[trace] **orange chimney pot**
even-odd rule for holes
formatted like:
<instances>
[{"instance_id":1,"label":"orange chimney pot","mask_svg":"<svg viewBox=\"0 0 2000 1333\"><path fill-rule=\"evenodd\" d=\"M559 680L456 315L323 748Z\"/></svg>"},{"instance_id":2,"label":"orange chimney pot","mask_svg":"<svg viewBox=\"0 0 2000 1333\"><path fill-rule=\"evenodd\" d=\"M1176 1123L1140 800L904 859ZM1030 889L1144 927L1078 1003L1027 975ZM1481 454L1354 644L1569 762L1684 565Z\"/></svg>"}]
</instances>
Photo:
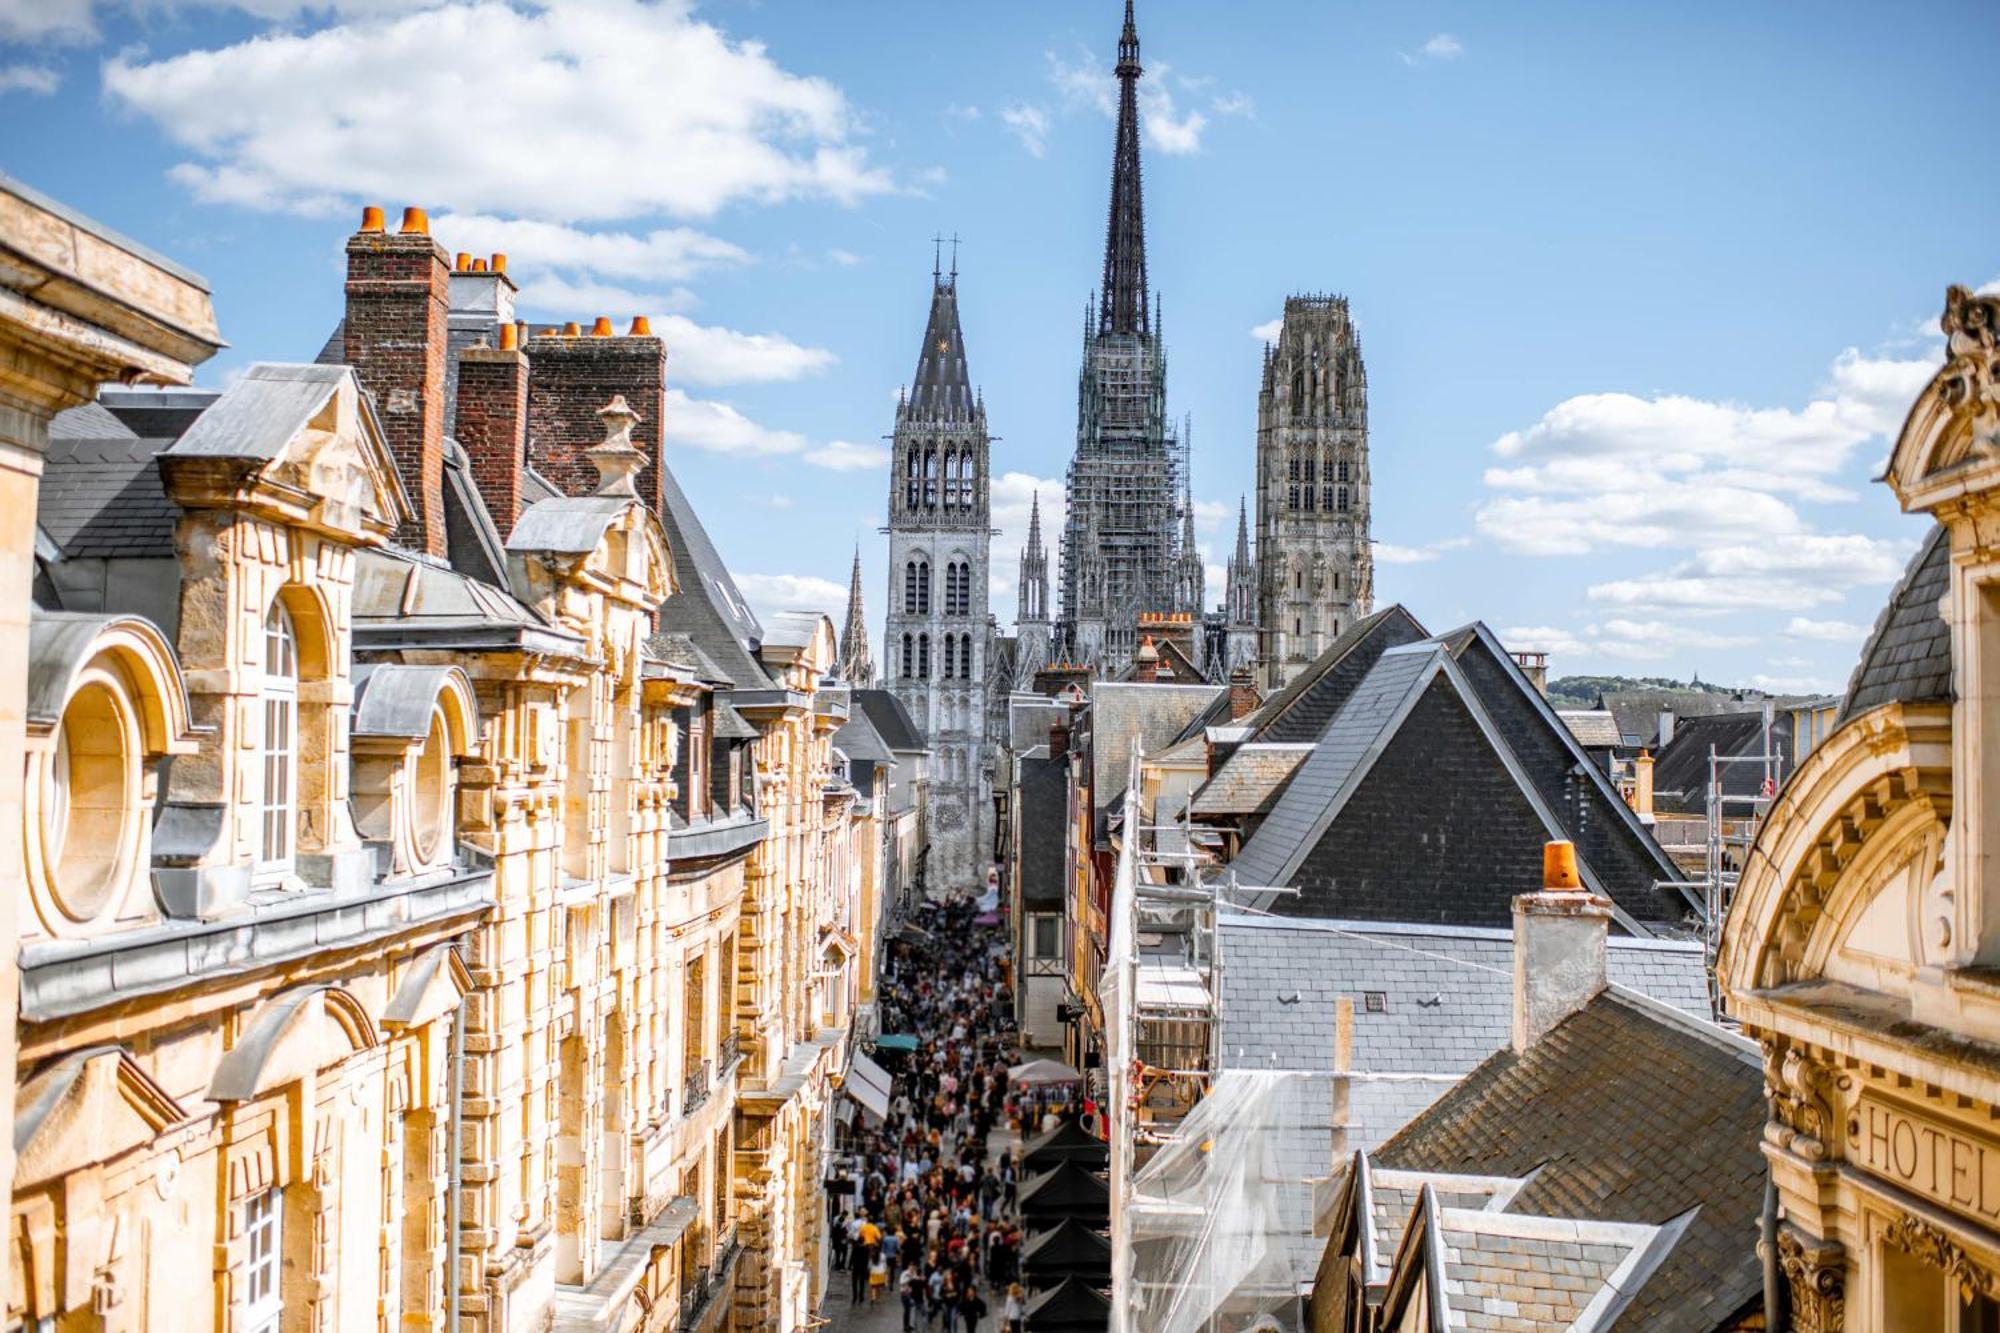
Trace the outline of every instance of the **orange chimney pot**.
<instances>
[{"instance_id":1,"label":"orange chimney pot","mask_svg":"<svg viewBox=\"0 0 2000 1333\"><path fill-rule=\"evenodd\" d=\"M519 343L519 329L517 325L509 323L500 325L498 332L500 350L517 350Z\"/></svg>"},{"instance_id":2,"label":"orange chimney pot","mask_svg":"<svg viewBox=\"0 0 2000 1333\"><path fill-rule=\"evenodd\" d=\"M362 209L362 219L359 230L363 233L382 233L385 229L384 211L380 206L368 205Z\"/></svg>"},{"instance_id":3,"label":"orange chimney pot","mask_svg":"<svg viewBox=\"0 0 2000 1333\"><path fill-rule=\"evenodd\" d=\"M627 336L650 336L652 332L648 316L634 316Z\"/></svg>"},{"instance_id":4,"label":"orange chimney pot","mask_svg":"<svg viewBox=\"0 0 2000 1333\"><path fill-rule=\"evenodd\" d=\"M413 206L405 208L400 230L404 234L429 235L429 222L427 214L424 209Z\"/></svg>"},{"instance_id":5,"label":"orange chimney pot","mask_svg":"<svg viewBox=\"0 0 2000 1333\"><path fill-rule=\"evenodd\" d=\"M507 255L503 252L495 252L491 257L489 266L491 271L497 273L505 273L507 268Z\"/></svg>"},{"instance_id":6,"label":"orange chimney pot","mask_svg":"<svg viewBox=\"0 0 2000 1333\"><path fill-rule=\"evenodd\" d=\"M483 273L487 271L487 261L482 258L476 258L471 261L471 271Z\"/></svg>"},{"instance_id":7,"label":"orange chimney pot","mask_svg":"<svg viewBox=\"0 0 2000 1333\"><path fill-rule=\"evenodd\" d=\"M472 258L469 252L457 252L454 261L454 270L463 272L471 270Z\"/></svg>"},{"instance_id":8,"label":"orange chimney pot","mask_svg":"<svg viewBox=\"0 0 2000 1333\"><path fill-rule=\"evenodd\" d=\"M594 321L591 332L593 337L609 337L613 335L611 320L606 316L599 316Z\"/></svg>"},{"instance_id":9,"label":"orange chimney pot","mask_svg":"<svg viewBox=\"0 0 2000 1333\"><path fill-rule=\"evenodd\" d=\"M579 336L581 332L580 326L576 321L565 322L562 330L563 336Z\"/></svg>"},{"instance_id":10,"label":"orange chimney pot","mask_svg":"<svg viewBox=\"0 0 2000 1333\"><path fill-rule=\"evenodd\" d=\"M1545 891L1576 891L1582 889L1574 844L1568 841L1558 840L1545 843L1544 851L1543 886Z\"/></svg>"}]
</instances>

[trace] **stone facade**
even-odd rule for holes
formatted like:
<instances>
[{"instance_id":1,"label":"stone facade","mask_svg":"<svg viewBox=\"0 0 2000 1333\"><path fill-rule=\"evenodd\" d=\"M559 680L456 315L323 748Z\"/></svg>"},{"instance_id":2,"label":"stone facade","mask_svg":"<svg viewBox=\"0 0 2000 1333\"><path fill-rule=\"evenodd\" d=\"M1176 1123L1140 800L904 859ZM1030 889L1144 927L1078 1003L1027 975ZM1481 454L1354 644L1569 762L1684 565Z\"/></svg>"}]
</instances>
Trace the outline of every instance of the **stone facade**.
<instances>
[{"instance_id":1,"label":"stone facade","mask_svg":"<svg viewBox=\"0 0 2000 1333\"><path fill-rule=\"evenodd\" d=\"M1275 691L1323 651L1345 628L1372 610L1373 553L1371 544L1366 371L1345 297L1306 296L1287 298L1278 343L1266 348L1258 409L1257 488L1258 625L1260 629L1263 687Z\"/></svg>"},{"instance_id":2,"label":"stone facade","mask_svg":"<svg viewBox=\"0 0 2000 1333\"><path fill-rule=\"evenodd\" d=\"M826 1279L818 1183L832 1097L879 936L880 868L893 866L875 793L856 790L827 740L848 715L829 621L814 614L708 635L715 599L740 604L662 456L665 350L642 329L521 338L506 309L504 263L451 265L415 209L393 235L372 208L348 248L348 312L330 365L254 365L225 393L199 395L168 443L131 432L69 454L41 482L70 515L105 488L94 469L119 458L126 494L159 493L167 522L122 537L177 569L174 605L64 607L53 575L94 529L15 551L24 727L17 901L21 906L15 1099L9 1321L58 1327L264 1329L800 1329L810 1326ZM197 283L160 268L145 289L186 309L115 311L132 357L92 360L52 340L35 404L3 422L29 461L49 413L134 370L173 381L217 343ZM0 192L0 245L14 253L48 232L47 206ZM68 431L119 429L103 404Z\"/></svg>"},{"instance_id":3,"label":"stone facade","mask_svg":"<svg viewBox=\"0 0 2000 1333\"><path fill-rule=\"evenodd\" d=\"M1948 1329L1991 1327L2000 1316L2000 1006L1992 968L2000 955L2000 881L1995 872L2000 813L1987 741L1999 723L1992 680L2000 665L1999 467L1992 446L2000 434L2000 301L1952 288L1943 317L1948 360L1912 406L1884 478L1903 507L1939 521L1875 627L1836 727L1797 767L1765 820L1726 919L1717 971L1728 1009L1762 1045L1770 1110L1763 1148L1777 1192L1776 1256L1797 1331Z\"/></svg>"},{"instance_id":4,"label":"stone facade","mask_svg":"<svg viewBox=\"0 0 2000 1333\"><path fill-rule=\"evenodd\" d=\"M936 890L968 890L982 883L992 858L990 779L987 751L989 663L993 648L988 602L991 515L989 439L984 405L970 382L957 304L957 273L934 272L931 307L915 378L897 408L890 476L888 600L882 661L883 680L905 704L931 742L931 851L927 883Z\"/></svg>"}]
</instances>

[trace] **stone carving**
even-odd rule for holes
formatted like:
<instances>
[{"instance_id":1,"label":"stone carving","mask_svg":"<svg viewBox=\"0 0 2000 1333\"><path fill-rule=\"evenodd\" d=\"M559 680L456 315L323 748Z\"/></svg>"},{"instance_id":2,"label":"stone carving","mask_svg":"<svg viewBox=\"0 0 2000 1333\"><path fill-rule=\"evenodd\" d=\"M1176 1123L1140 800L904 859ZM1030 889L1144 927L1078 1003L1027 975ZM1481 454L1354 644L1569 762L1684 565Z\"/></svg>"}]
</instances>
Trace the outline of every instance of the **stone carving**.
<instances>
[{"instance_id":1,"label":"stone carving","mask_svg":"<svg viewBox=\"0 0 2000 1333\"><path fill-rule=\"evenodd\" d=\"M1910 1254L1942 1270L1953 1280L1962 1301L1970 1301L1975 1295L2000 1300L2000 1275L1977 1264L1948 1235L1931 1223L1909 1215L1903 1215L1896 1218L1885 1230L1883 1239Z\"/></svg>"},{"instance_id":2,"label":"stone carving","mask_svg":"<svg viewBox=\"0 0 2000 1333\"><path fill-rule=\"evenodd\" d=\"M1780 1056L1773 1041L1764 1042L1764 1065L1767 1072L1767 1096L1773 1118L1765 1133L1769 1140L1811 1162L1823 1161L1828 1156L1828 1142L1836 1123L1833 1096L1849 1087L1850 1079L1809 1057L1798 1047L1787 1047Z\"/></svg>"},{"instance_id":3,"label":"stone carving","mask_svg":"<svg viewBox=\"0 0 2000 1333\"><path fill-rule=\"evenodd\" d=\"M1777 1235L1778 1262L1790 1289L1791 1326L1795 1333L1837 1333L1844 1328L1845 1278L1845 1256L1839 1245L1814 1239L1787 1223Z\"/></svg>"},{"instance_id":4,"label":"stone carving","mask_svg":"<svg viewBox=\"0 0 2000 1333\"><path fill-rule=\"evenodd\" d=\"M1963 286L1949 287L1946 307L1940 322L1948 341L1948 360L1940 375L1940 395L1948 407L1982 417L1991 417L2000 405L2000 297L1978 297ZM1984 442L1991 443L1992 434L1988 430Z\"/></svg>"}]
</instances>

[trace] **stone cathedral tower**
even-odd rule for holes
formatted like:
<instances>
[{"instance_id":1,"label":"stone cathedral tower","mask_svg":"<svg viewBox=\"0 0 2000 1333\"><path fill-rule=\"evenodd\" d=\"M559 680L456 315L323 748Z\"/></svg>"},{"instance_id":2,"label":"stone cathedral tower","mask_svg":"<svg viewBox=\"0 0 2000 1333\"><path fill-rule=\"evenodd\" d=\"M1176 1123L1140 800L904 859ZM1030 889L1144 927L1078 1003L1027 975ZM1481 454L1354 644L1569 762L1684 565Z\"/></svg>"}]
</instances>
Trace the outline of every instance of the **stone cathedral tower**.
<instances>
[{"instance_id":1,"label":"stone cathedral tower","mask_svg":"<svg viewBox=\"0 0 2000 1333\"><path fill-rule=\"evenodd\" d=\"M1341 631L1372 609L1372 561L1366 377L1359 340L1344 296L1288 297L1277 345L1266 347L1258 413L1257 458L1257 559L1260 569L1258 609L1264 688L1276 689L1323 650Z\"/></svg>"},{"instance_id":2,"label":"stone cathedral tower","mask_svg":"<svg viewBox=\"0 0 2000 1333\"><path fill-rule=\"evenodd\" d=\"M1031 501L1031 516L1027 539L1021 554L1017 592L1016 640L1014 656L1015 688L1024 690L1031 687L1035 675L1050 664L1052 648L1047 557L1039 517L1039 496L1036 492Z\"/></svg>"},{"instance_id":3,"label":"stone cathedral tower","mask_svg":"<svg viewBox=\"0 0 2000 1333\"><path fill-rule=\"evenodd\" d=\"M1130 662L1137 648L1139 616L1164 612L1202 613L1199 588L1190 591L1182 560L1185 458L1166 411L1166 365L1157 307L1149 306L1136 87L1142 73L1133 5L1127 0L1116 71L1120 92L1102 283L1087 324L1080 377L1077 445L1067 476L1067 513L1061 549L1061 622L1056 633L1058 654L1115 677Z\"/></svg>"},{"instance_id":4,"label":"stone cathedral tower","mask_svg":"<svg viewBox=\"0 0 2000 1333\"><path fill-rule=\"evenodd\" d=\"M897 406L889 502L889 580L881 674L924 729L932 748L930 886L937 890L972 889L982 884L991 854L991 810L985 773L986 687L989 653L989 439L983 402L971 387L957 305L955 261L949 274L935 268L929 317L913 383Z\"/></svg>"}]
</instances>

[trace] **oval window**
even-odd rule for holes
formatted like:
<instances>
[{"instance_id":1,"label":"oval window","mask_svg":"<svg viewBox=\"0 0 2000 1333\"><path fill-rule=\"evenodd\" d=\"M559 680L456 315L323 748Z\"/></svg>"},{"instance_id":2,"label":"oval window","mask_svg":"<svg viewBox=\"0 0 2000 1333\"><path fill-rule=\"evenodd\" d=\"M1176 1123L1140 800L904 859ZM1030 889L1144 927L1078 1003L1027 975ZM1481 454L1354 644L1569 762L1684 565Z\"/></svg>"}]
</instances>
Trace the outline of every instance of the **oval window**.
<instances>
[{"instance_id":1,"label":"oval window","mask_svg":"<svg viewBox=\"0 0 2000 1333\"><path fill-rule=\"evenodd\" d=\"M449 837L452 827L452 771L449 732L442 710L433 710L428 734L416 758L412 778L412 823L418 859L426 866L434 864L449 852Z\"/></svg>"},{"instance_id":2,"label":"oval window","mask_svg":"<svg viewBox=\"0 0 2000 1333\"><path fill-rule=\"evenodd\" d=\"M122 884L137 833L140 784L138 737L135 720L116 691L100 680L82 685L65 709L48 775L43 832L46 859L57 907L73 921L84 922L99 917Z\"/></svg>"}]
</instances>

